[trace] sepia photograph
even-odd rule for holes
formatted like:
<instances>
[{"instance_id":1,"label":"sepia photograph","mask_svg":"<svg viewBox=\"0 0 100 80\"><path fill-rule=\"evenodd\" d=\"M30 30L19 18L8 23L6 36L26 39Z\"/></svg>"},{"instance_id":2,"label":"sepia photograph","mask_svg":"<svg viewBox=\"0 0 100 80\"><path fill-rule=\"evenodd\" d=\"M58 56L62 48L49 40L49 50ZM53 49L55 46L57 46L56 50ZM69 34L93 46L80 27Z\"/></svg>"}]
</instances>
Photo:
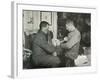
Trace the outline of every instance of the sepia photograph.
<instances>
[{"instance_id":1,"label":"sepia photograph","mask_svg":"<svg viewBox=\"0 0 100 80\"><path fill-rule=\"evenodd\" d=\"M85 73L96 72L96 67L97 63L96 59L96 53L97 53L95 49L96 48L95 41L97 41L93 39L95 39L96 21L96 8L86 7L79 7L64 5L66 6L52 5L43 5L27 3L18 3L16 2L12 4L12 53L12 63L11 73L13 77L42 77L49 76L47 77L54 76L63 75L81 73Z\"/></svg>"},{"instance_id":2,"label":"sepia photograph","mask_svg":"<svg viewBox=\"0 0 100 80\"><path fill-rule=\"evenodd\" d=\"M91 66L91 13L73 12L51 11L33 10L22 9L22 44L23 50L22 57L23 65L23 69L33 69L52 68L62 68L66 67L66 68L70 67L70 68L74 67L78 67Z\"/></svg>"}]
</instances>

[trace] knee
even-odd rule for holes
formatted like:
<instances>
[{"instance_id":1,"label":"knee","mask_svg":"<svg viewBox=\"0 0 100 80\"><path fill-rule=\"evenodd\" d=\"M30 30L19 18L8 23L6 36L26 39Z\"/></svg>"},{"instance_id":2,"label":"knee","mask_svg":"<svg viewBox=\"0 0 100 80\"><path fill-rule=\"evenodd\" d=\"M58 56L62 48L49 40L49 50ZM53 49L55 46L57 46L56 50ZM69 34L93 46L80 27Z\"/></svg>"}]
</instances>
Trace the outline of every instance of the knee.
<instances>
[{"instance_id":1,"label":"knee","mask_svg":"<svg viewBox=\"0 0 100 80\"><path fill-rule=\"evenodd\" d=\"M61 62L59 58L58 57L53 59L53 62L52 66L54 67L58 67L60 63Z\"/></svg>"},{"instance_id":2,"label":"knee","mask_svg":"<svg viewBox=\"0 0 100 80\"><path fill-rule=\"evenodd\" d=\"M57 57L55 60L56 63L59 64L61 62L59 58Z\"/></svg>"}]
</instances>

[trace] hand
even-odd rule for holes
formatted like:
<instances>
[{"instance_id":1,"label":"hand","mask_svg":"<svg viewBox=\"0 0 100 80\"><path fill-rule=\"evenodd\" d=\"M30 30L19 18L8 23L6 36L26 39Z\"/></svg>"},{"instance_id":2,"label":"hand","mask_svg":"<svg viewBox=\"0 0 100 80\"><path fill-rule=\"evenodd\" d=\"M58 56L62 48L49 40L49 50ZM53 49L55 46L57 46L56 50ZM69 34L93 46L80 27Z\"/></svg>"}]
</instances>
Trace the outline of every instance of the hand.
<instances>
[{"instance_id":1,"label":"hand","mask_svg":"<svg viewBox=\"0 0 100 80\"><path fill-rule=\"evenodd\" d=\"M52 39L52 42L54 46L59 46L61 42L57 39Z\"/></svg>"},{"instance_id":2,"label":"hand","mask_svg":"<svg viewBox=\"0 0 100 80\"><path fill-rule=\"evenodd\" d=\"M64 41L68 41L68 37L64 37Z\"/></svg>"},{"instance_id":3,"label":"hand","mask_svg":"<svg viewBox=\"0 0 100 80\"><path fill-rule=\"evenodd\" d=\"M60 46L60 42L61 44L60 40L56 39L56 46Z\"/></svg>"},{"instance_id":4,"label":"hand","mask_svg":"<svg viewBox=\"0 0 100 80\"><path fill-rule=\"evenodd\" d=\"M57 56L57 53L55 52L54 51L53 56Z\"/></svg>"},{"instance_id":5,"label":"hand","mask_svg":"<svg viewBox=\"0 0 100 80\"><path fill-rule=\"evenodd\" d=\"M52 39L52 43L55 47L56 45L56 40L54 39Z\"/></svg>"},{"instance_id":6,"label":"hand","mask_svg":"<svg viewBox=\"0 0 100 80\"><path fill-rule=\"evenodd\" d=\"M32 53L33 52L29 49L24 48L24 55L30 56Z\"/></svg>"}]
</instances>

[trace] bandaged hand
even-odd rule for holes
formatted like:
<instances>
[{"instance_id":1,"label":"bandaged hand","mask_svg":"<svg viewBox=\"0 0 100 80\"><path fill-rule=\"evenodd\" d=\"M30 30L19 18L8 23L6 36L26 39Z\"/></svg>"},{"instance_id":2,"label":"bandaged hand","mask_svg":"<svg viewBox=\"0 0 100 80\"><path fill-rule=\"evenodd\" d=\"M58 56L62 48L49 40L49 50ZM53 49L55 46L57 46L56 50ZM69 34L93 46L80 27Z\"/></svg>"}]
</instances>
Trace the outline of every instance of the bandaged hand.
<instances>
[{"instance_id":1,"label":"bandaged hand","mask_svg":"<svg viewBox=\"0 0 100 80\"><path fill-rule=\"evenodd\" d=\"M68 37L64 37L64 39L60 41L60 44L64 42L67 42L68 41Z\"/></svg>"},{"instance_id":2,"label":"bandaged hand","mask_svg":"<svg viewBox=\"0 0 100 80\"><path fill-rule=\"evenodd\" d=\"M56 39L52 39L52 42L54 46L59 46L60 44L60 40Z\"/></svg>"},{"instance_id":3,"label":"bandaged hand","mask_svg":"<svg viewBox=\"0 0 100 80\"><path fill-rule=\"evenodd\" d=\"M56 39L56 46L60 46L60 42L61 44L60 40Z\"/></svg>"},{"instance_id":4,"label":"bandaged hand","mask_svg":"<svg viewBox=\"0 0 100 80\"><path fill-rule=\"evenodd\" d=\"M64 41L68 41L68 37L64 37Z\"/></svg>"}]
</instances>

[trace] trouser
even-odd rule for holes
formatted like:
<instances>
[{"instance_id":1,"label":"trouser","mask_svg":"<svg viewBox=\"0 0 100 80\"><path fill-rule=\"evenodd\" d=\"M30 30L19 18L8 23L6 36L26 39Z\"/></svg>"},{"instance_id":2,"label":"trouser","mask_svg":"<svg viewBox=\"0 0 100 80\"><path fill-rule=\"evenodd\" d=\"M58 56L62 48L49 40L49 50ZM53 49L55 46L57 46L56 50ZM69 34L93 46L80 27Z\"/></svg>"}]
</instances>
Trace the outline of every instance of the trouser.
<instances>
[{"instance_id":1,"label":"trouser","mask_svg":"<svg viewBox=\"0 0 100 80\"><path fill-rule=\"evenodd\" d=\"M32 56L33 64L35 64L35 66L39 68L40 66L40 68L43 67L58 67L60 63L60 59L56 56L49 55L35 56L34 55Z\"/></svg>"},{"instance_id":2,"label":"trouser","mask_svg":"<svg viewBox=\"0 0 100 80\"><path fill-rule=\"evenodd\" d=\"M60 67L74 67L75 65L74 60L70 59L72 58L67 57L64 55L60 55L59 57L61 62L60 65Z\"/></svg>"},{"instance_id":3,"label":"trouser","mask_svg":"<svg viewBox=\"0 0 100 80\"><path fill-rule=\"evenodd\" d=\"M74 67L75 65L74 60L70 59L72 58L66 57L66 67Z\"/></svg>"}]
</instances>

